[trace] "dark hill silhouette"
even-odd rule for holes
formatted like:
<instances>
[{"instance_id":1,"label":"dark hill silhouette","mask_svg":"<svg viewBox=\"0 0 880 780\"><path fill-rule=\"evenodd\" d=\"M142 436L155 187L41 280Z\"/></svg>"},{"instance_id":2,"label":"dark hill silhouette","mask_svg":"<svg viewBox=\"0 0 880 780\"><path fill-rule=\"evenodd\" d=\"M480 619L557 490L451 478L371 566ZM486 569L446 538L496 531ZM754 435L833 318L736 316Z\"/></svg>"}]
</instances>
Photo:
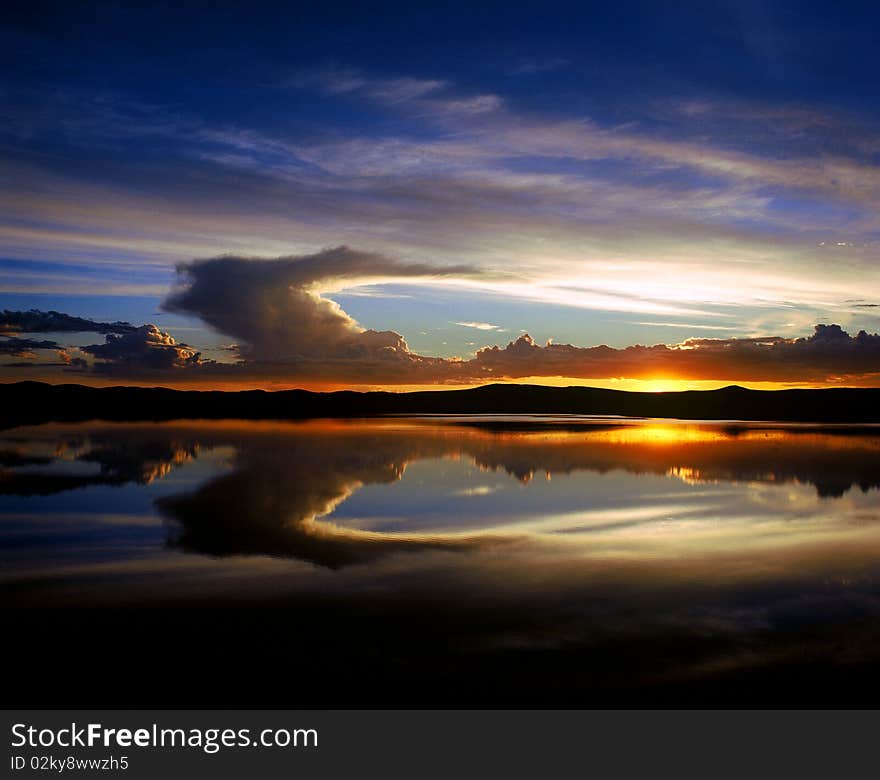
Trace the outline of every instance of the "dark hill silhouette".
<instances>
[{"instance_id":1,"label":"dark hill silhouette","mask_svg":"<svg viewBox=\"0 0 880 780\"><path fill-rule=\"evenodd\" d=\"M234 418L249 419L301 419L323 417L365 417L389 414L575 414L616 415L717 420L748 420L856 423L880 422L880 388L846 388L763 391L731 386L716 390L655 393L619 391L586 387L550 387L533 385L495 384L472 389L409 392L403 393L346 391L321 393L299 390L269 392L258 390L234 392L216 391L184 391L161 388L121 387L97 388L75 385L53 385L35 382L0 384L0 424L5 426L52 421L208 419Z\"/></svg>"}]
</instances>

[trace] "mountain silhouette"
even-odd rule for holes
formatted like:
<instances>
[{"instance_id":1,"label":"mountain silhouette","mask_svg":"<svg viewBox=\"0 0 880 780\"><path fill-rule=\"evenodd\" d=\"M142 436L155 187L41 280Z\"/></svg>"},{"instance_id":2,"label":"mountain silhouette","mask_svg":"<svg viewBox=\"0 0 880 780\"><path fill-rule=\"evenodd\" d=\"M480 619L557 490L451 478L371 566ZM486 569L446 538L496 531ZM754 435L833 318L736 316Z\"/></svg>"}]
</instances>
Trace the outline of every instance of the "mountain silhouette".
<instances>
[{"instance_id":1,"label":"mountain silhouette","mask_svg":"<svg viewBox=\"0 0 880 780\"><path fill-rule=\"evenodd\" d=\"M715 390L654 393L624 391L584 387L554 387L514 384L493 384L471 389L406 392L314 392L303 390L273 391L187 391L162 388L122 387L93 388L80 385L53 385L36 382L0 384L0 426L56 421L101 420L240 419L301 419L331 417L367 417L392 414L409 415L442 414L543 414L614 415L687 419L865 423L880 422L880 388L797 389L768 391L748 389L734 385Z\"/></svg>"}]
</instances>

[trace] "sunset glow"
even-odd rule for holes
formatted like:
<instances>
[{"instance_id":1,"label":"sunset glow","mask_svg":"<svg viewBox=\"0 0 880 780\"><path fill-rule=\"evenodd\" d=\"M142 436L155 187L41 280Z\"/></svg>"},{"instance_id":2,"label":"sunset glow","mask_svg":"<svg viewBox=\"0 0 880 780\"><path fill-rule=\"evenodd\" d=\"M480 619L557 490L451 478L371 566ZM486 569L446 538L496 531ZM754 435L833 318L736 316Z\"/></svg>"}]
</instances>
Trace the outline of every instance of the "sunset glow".
<instances>
[{"instance_id":1,"label":"sunset glow","mask_svg":"<svg viewBox=\"0 0 880 780\"><path fill-rule=\"evenodd\" d=\"M364 10L348 9L332 22L316 9L290 8L269 22L241 6L210 18L212 47L200 48L201 18L183 13L172 25L138 6L107 14L57 9L45 23L24 12L11 14L5 34L0 167L0 372L2 380L237 389L390 389L469 387L496 382L577 385L655 392L740 385L756 388L870 386L880 384L880 170L872 45L859 46L871 25L852 13L833 20L806 12L796 29L769 11L759 14L745 5L688 12L639 4L639 27L664 31L634 46L630 21L611 5L539 17L512 7L499 17L483 8L463 27L454 8L436 15L416 6L382 18L384 46L376 48ZM868 59L858 66L848 54L855 49ZM100 43L86 55L77 42ZM212 46L229 54L218 65ZM297 30L296 46L282 31Z\"/></svg>"},{"instance_id":2,"label":"sunset glow","mask_svg":"<svg viewBox=\"0 0 880 780\"><path fill-rule=\"evenodd\" d=\"M127 778L351 776L519 777L572 772L603 777L729 773L792 776L855 766L880 688L880 5L809 0L413 1L5 0L0 28L0 623L9 673L4 681L11 772L123 772Z\"/></svg>"}]
</instances>

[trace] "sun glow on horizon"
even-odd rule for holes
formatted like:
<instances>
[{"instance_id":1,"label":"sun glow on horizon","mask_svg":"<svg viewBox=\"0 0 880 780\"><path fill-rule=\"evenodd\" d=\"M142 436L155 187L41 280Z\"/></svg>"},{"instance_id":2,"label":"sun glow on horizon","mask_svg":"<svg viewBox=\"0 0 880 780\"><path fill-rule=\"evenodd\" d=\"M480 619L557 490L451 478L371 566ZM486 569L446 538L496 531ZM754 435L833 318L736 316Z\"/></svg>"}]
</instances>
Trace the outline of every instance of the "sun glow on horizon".
<instances>
[{"instance_id":1,"label":"sun glow on horizon","mask_svg":"<svg viewBox=\"0 0 880 780\"><path fill-rule=\"evenodd\" d=\"M185 378L135 379L76 375L60 379L56 374L26 376L27 381L37 381L55 385L78 384L93 387L117 387L121 385L148 388L159 387L177 390L239 392L258 390L269 392L296 390L327 393L340 391L405 393L412 392L465 390L492 385L529 385L559 388L576 387L652 393L716 390L734 385L753 390L818 389L852 387L880 387L880 382L874 381L862 383L849 381L829 382L789 382L751 381L739 379L723 380L701 380L653 378L649 379L620 378L587 380L573 377L538 376L467 383L436 383L414 384L350 383L311 381L287 381L282 378L230 379L209 380ZM9 383L25 380L9 377Z\"/></svg>"}]
</instances>

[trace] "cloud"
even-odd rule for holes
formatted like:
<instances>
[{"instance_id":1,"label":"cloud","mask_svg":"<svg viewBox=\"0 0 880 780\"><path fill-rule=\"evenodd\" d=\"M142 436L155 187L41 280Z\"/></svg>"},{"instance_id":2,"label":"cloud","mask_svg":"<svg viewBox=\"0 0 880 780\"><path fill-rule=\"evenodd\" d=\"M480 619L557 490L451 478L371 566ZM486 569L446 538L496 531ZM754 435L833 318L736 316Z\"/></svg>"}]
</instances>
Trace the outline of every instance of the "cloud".
<instances>
[{"instance_id":1,"label":"cloud","mask_svg":"<svg viewBox=\"0 0 880 780\"><path fill-rule=\"evenodd\" d=\"M324 293L402 279L425 280L447 277L457 281L479 275L472 267L404 263L385 256L341 246L312 254L271 259L225 256L189 262L178 266L179 283L162 304L163 310L196 317L234 343L239 362L204 361L198 351L149 323L126 333L108 333L104 344L85 346L80 350L96 359L92 371L136 378L163 378L182 381L286 382L293 384L326 383L357 385L432 384L464 384L538 377L563 377L581 380L634 379L863 383L880 378L880 335L860 331L852 337L837 324L818 324L810 337L791 338L775 335L746 338L692 338L673 344L635 345L624 348L550 343L539 345L526 333L504 346L485 346L468 359L424 356L411 351L403 335L394 331L365 329ZM30 349L62 349L53 342L6 342L7 354L25 355ZM456 321L459 326L494 334L503 331L497 324L479 321ZM67 370L84 370L80 359Z\"/></svg>"},{"instance_id":2,"label":"cloud","mask_svg":"<svg viewBox=\"0 0 880 780\"><path fill-rule=\"evenodd\" d=\"M16 357L34 357L33 350L43 350L48 349L61 350L62 348L59 344L53 341L16 338L7 338L0 341L0 355L8 355Z\"/></svg>"},{"instance_id":3,"label":"cloud","mask_svg":"<svg viewBox=\"0 0 880 780\"><path fill-rule=\"evenodd\" d=\"M500 110L504 104L502 98L494 94L463 94L455 89L454 83L444 79L430 79L406 76L390 78L370 76L357 69L330 67L300 71L287 81L288 87L311 90L335 97L349 97L369 101L384 107L406 110L416 109L419 117L432 116L441 119L457 116L461 118L491 113Z\"/></svg>"},{"instance_id":4,"label":"cloud","mask_svg":"<svg viewBox=\"0 0 880 780\"><path fill-rule=\"evenodd\" d=\"M85 362L83 358L71 356L67 348L55 341L49 340L42 340L9 336L0 336L0 356L6 356L19 358L19 362L7 362L1 365L5 368L22 369L45 368L63 368L68 367L85 368ZM58 359L54 361L38 361L37 351L54 350Z\"/></svg>"},{"instance_id":5,"label":"cloud","mask_svg":"<svg viewBox=\"0 0 880 780\"><path fill-rule=\"evenodd\" d=\"M819 309L807 321L836 316L833 301L855 293L873 299L878 285L870 271L877 261L878 174L875 157L848 146L855 130L844 121L839 140L817 130L841 122L806 105L798 108L743 101L721 106L713 95L696 95L658 116L652 100L613 117L582 114L582 102L575 101L561 114L522 110L523 104L447 81L444 73L381 75L336 66L300 73L289 82L341 101L376 102L359 122L316 130L308 121L284 126L240 125L176 111L171 107L127 105L121 96L49 95L50 116L15 113L24 138L68 122L75 142L91 149L131 143L162 145L149 174L133 181L111 155L101 159L89 181L48 168L27 155L5 160L13 181L28 181L28 188L9 187L0 194L0 205L10 217L0 231L6 254L50 258L59 272L0 279L8 290L90 291L99 287L67 264L80 252L105 276L112 272L120 281L100 286L100 292L156 292L165 280L165 262L222 253L276 255L344 242L365 243L384 253L473 263L504 264L539 301L554 303L548 280L572 279L610 293L631 293L616 304L637 312L640 294L658 287L665 306L714 300L753 305L755 298L790 300ZM607 308L607 297L570 295L583 308ZM152 218L137 231L119 231L147 211ZM786 136L768 142L765 129L785 126ZM867 121L857 137L877 137L876 124ZM732 124L730 116L747 117L748 123Z\"/></svg>"},{"instance_id":6,"label":"cloud","mask_svg":"<svg viewBox=\"0 0 880 780\"><path fill-rule=\"evenodd\" d=\"M464 327L487 331L497 330L501 330L500 326L493 324L484 322L464 321L455 321L450 323Z\"/></svg>"},{"instance_id":7,"label":"cloud","mask_svg":"<svg viewBox=\"0 0 880 780\"><path fill-rule=\"evenodd\" d=\"M431 276L468 271L460 268L440 268L418 264L403 265L382 256L340 247L313 255L265 260L229 257L198 261L180 267L185 285L165 300L165 310L201 317L209 325L240 343L240 371L299 380L332 381L343 383L458 383L533 377L568 377L580 379L632 378L637 379L663 378L744 381L826 381L880 374L880 336L861 331L852 337L838 325L816 325L811 337L791 339L778 336L721 339L693 338L677 344L636 345L617 350L605 345L589 347L549 343L541 347L526 333L503 347L491 346L478 350L471 360L426 357L411 351L402 335L392 331L365 330L334 302L321 297L322 292L356 280ZM462 321L455 324L483 331L500 331L499 326L484 322ZM208 370L225 372L227 367L215 366Z\"/></svg>"},{"instance_id":8,"label":"cloud","mask_svg":"<svg viewBox=\"0 0 880 780\"><path fill-rule=\"evenodd\" d=\"M128 334L107 334L105 344L84 346L80 348L82 352L92 355L98 361L95 365L95 370L113 372L121 369L128 372L180 369L197 366L201 363L200 353L192 349L186 344L179 343L169 334L160 330L155 324L145 324Z\"/></svg>"},{"instance_id":9,"label":"cloud","mask_svg":"<svg viewBox=\"0 0 880 780\"><path fill-rule=\"evenodd\" d=\"M288 80L288 85L295 88L316 90L329 95L359 95L383 104L392 105L416 100L450 86L448 81L437 79L426 79L410 77L384 78L370 77L355 69L331 67L330 68L305 70L297 73Z\"/></svg>"},{"instance_id":10,"label":"cloud","mask_svg":"<svg viewBox=\"0 0 880 780\"><path fill-rule=\"evenodd\" d=\"M489 495L500 490L499 486L480 485L474 487L462 489L454 492L450 495L466 497L476 497Z\"/></svg>"},{"instance_id":11,"label":"cloud","mask_svg":"<svg viewBox=\"0 0 880 780\"><path fill-rule=\"evenodd\" d=\"M604 345L586 348L563 344L539 345L526 333L503 348L497 346L480 349L471 363L475 365L474 375L514 378L529 376L560 376L578 378L667 378L760 381L817 381L880 374L880 335L861 331L853 338L838 325L817 324L811 337L791 339L774 336L751 338L711 339L689 339L680 344L635 345L619 350Z\"/></svg>"},{"instance_id":12,"label":"cloud","mask_svg":"<svg viewBox=\"0 0 880 780\"><path fill-rule=\"evenodd\" d=\"M537 299L550 303L547 280L573 279L611 293L629 292L637 305L640 293L656 287L667 305L717 300L752 305L756 297L791 300L820 309L809 321L833 315L826 303L858 293L873 298L877 286L868 270L876 261L877 188L848 176L870 177L871 161L855 157L840 171L823 146L771 154L719 132L697 136L688 119L688 132L670 133L667 122L609 124L585 117L542 116L518 111L515 104L483 113L449 112L447 104L480 98L451 85L392 109L413 123L315 133L209 123L189 115L169 122L162 142L173 146L175 156L126 191L112 182L78 182L19 160L5 164L32 184L29 192L0 192L11 222L0 227L0 238L7 248L51 258L60 270L74 252L88 253L130 286L135 281L153 294L164 280L165 266L135 278L131 259L176 262L182 257L205 257L222 253L277 255L290 250L290 236L296 236L298 252L336 242L367 243L383 253L496 265L500 257ZM42 275L7 280L14 290L64 290L97 287L67 266L60 276ZM408 77L379 79L343 71L336 80L335 99L348 100L379 84L407 82ZM135 233L119 233L118 224L133 224L145 210L151 213L150 225ZM162 127L144 129L135 120L124 138L156 138ZM569 297L585 308L607 308L606 300L578 294ZM853 247L819 246L828 237L848 239ZM690 284L663 285L686 273ZM172 171L176 190L169 192L166 184ZM829 179L816 168L833 166ZM101 293L123 289L101 285ZM827 178L841 191L821 184Z\"/></svg>"},{"instance_id":13,"label":"cloud","mask_svg":"<svg viewBox=\"0 0 880 780\"><path fill-rule=\"evenodd\" d=\"M492 94L483 94L465 98L437 101L436 108L446 114L453 113L463 115L471 114L475 115L493 112L499 110L503 105L503 101L499 96Z\"/></svg>"},{"instance_id":14,"label":"cloud","mask_svg":"<svg viewBox=\"0 0 880 780\"><path fill-rule=\"evenodd\" d=\"M183 285L162 303L165 311L197 316L219 332L232 337L240 344L240 355L247 360L279 362L410 358L411 354L403 337L395 332L364 329L335 302L321 297L321 293L351 283L404 278L425 278L472 273L472 269L462 266L439 267L422 264L403 264L380 255L337 246L311 255L283 257L271 260L229 256L181 264L178 270Z\"/></svg>"},{"instance_id":15,"label":"cloud","mask_svg":"<svg viewBox=\"0 0 880 780\"><path fill-rule=\"evenodd\" d=\"M3 310L0 314L0 334L7 335L15 333L93 332L98 333L114 333L121 334L133 332L136 328L130 323L117 321L112 323L100 322L94 320L77 317L55 311L43 311L35 309L25 311Z\"/></svg>"},{"instance_id":16,"label":"cloud","mask_svg":"<svg viewBox=\"0 0 880 780\"><path fill-rule=\"evenodd\" d=\"M442 89L447 86L447 82L440 80L421 79L404 77L400 78L376 81L372 82L366 89L367 94L374 99L387 104L393 104L418 99Z\"/></svg>"}]
</instances>

